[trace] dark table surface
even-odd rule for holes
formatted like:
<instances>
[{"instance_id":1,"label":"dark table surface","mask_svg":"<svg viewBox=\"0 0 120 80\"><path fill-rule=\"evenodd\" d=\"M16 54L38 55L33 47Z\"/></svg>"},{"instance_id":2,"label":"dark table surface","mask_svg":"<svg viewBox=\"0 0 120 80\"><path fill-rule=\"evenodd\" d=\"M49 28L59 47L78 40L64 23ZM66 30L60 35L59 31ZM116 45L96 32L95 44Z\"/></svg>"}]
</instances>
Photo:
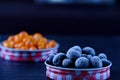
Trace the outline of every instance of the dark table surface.
<instances>
[{"instance_id":1,"label":"dark table surface","mask_svg":"<svg viewBox=\"0 0 120 80\"><path fill-rule=\"evenodd\" d=\"M111 76L110 80L119 80L120 68L119 69L120 65L120 57L119 59L120 55L119 53L120 51L120 36L87 36L77 35L79 36L71 35L46 35L47 38L54 39L59 42L60 45L59 52L66 52L71 46L76 45L80 45L81 47L90 46L94 48L95 49L97 54L101 52L105 52L107 55L109 60L111 60L113 64L111 68ZM46 68L43 62L32 63L28 62L30 63L24 62L15 62L7 61L0 59L0 80L46 80L46 74L45 76ZM1 35L0 40L6 39L7 36Z\"/></svg>"}]
</instances>

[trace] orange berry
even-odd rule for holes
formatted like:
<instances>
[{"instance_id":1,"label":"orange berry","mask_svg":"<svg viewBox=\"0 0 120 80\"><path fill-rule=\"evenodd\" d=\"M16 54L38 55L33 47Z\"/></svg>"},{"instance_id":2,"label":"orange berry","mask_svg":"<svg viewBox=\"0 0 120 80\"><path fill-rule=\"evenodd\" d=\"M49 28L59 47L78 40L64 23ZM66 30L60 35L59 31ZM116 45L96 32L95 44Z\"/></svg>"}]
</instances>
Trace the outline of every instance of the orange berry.
<instances>
[{"instance_id":1,"label":"orange berry","mask_svg":"<svg viewBox=\"0 0 120 80\"><path fill-rule=\"evenodd\" d=\"M30 47L34 45L31 41L27 41L26 43L25 41L25 46Z\"/></svg>"},{"instance_id":2,"label":"orange berry","mask_svg":"<svg viewBox=\"0 0 120 80\"><path fill-rule=\"evenodd\" d=\"M31 34L30 36L29 34L28 39L33 40L33 36Z\"/></svg>"},{"instance_id":3,"label":"orange berry","mask_svg":"<svg viewBox=\"0 0 120 80\"><path fill-rule=\"evenodd\" d=\"M24 46L25 44L22 42L21 42L17 44L17 48L20 48Z\"/></svg>"},{"instance_id":4,"label":"orange berry","mask_svg":"<svg viewBox=\"0 0 120 80\"><path fill-rule=\"evenodd\" d=\"M36 40L34 40L32 41L34 46L37 46L38 41Z\"/></svg>"},{"instance_id":5,"label":"orange berry","mask_svg":"<svg viewBox=\"0 0 120 80\"><path fill-rule=\"evenodd\" d=\"M56 42L53 40L51 40L48 44L52 46L53 47L57 46L56 45Z\"/></svg>"},{"instance_id":6,"label":"orange berry","mask_svg":"<svg viewBox=\"0 0 120 80\"><path fill-rule=\"evenodd\" d=\"M31 50L36 50L36 47L34 46L32 46L28 49Z\"/></svg>"},{"instance_id":7,"label":"orange berry","mask_svg":"<svg viewBox=\"0 0 120 80\"><path fill-rule=\"evenodd\" d=\"M28 47L27 46L23 46L19 49L24 50L28 50Z\"/></svg>"},{"instance_id":8,"label":"orange berry","mask_svg":"<svg viewBox=\"0 0 120 80\"><path fill-rule=\"evenodd\" d=\"M7 41L7 40L3 42L3 46L8 48L12 48L12 43L11 45L10 41Z\"/></svg>"},{"instance_id":9,"label":"orange berry","mask_svg":"<svg viewBox=\"0 0 120 80\"><path fill-rule=\"evenodd\" d=\"M14 47L15 42L14 41L10 41L11 47L11 48L15 48Z\"/></svg>"},{"instance_id":10,"label":"orange berry","mask_svg":"<svg viewBox=\"0 0 120 80\"><path fill-rule=\"evenodd\" d=\"M43 42L46 43L47 41L48 40L44 37L40 39L39 42Z\"/></svg>"},{"instance_id":11,"label":"orange berry","mask_svg":"<svg viewBox=\"0 0 120 80\"><path fill-rule=\"evenodd\" d=\"M46 43L43 43L39 42L38 45L38 49L45 49L46 47Z\"/></svg>"},{"instance_id":12,"label":"orange berry","mask_svg":"<svg viewBox=\"0 0 120 80\"><path fill-rule=\"evenodd\" d=\"M43 36L39 33L35 33L33 36L34 39L38 40Z\"/></svg>"},{"instance_id":13,"label":"orange berry","mask_svg":"<svg viewBox=\"0 0 120 80\"><path fill-rule=\"evenodd\" d=\"M25 42L29 42L27 41L31 42L32 40L30 38L26 37L25 38L24 37L22 41Z\"/></svg>"},{"instance_id":14,"label":"orange berry","mask_svg":"<svg viewBox=\"0 0 120 80\"><path fill-rule=\"evenodd\" d=\"M14 36L9 36L8 39L8 41L14 41Z\"/></svg>"},{"instance_id":15,"label":"orange berry","mask_svg":"<svg viewBox=\"0 0 120 80\"><path fill-rule=\"evenodd\" d=\"M52 47L49 43L48 45L47 43L46 48L52 48Z\"/></svg>"},{"instance_id":16,"label":"orange berry","mask_svg":"<svg viewBox=\"0 0 120 80\"><path fill-rule=\"evenodd\" d=\"M14 49L20 50L20 48L16 48Z\"/></svg>"},{"instance_id":17,"label":"orange berry","mask_svg":"<svg viewBox=\"0 0 120 80\"><path fill-rule=\"evenodd\" d=\"M27 35L28 37L28 33L25 31L23 31L19 33L19 36L22 38L26 37Z\"/></svg>"},{"instance_id":18,"label":"orange berry","mask_svg":"<svg viewBox=\"0 0 120 80\"><path fill-rule=\"evenodd\" d=\"M14 48L18 48L18 44L14 44Z\"/></svg>"},{"instance_id":19,"label":"orange berry","mask_svg":"<svg viewBox=\"0 0 120 80\"><path fill-rule=\"evenodd\" d=\"M14 37L14 41L17 43L22 41L22 39L19 35L15 35Z\"/></svg>"}]
</instances>

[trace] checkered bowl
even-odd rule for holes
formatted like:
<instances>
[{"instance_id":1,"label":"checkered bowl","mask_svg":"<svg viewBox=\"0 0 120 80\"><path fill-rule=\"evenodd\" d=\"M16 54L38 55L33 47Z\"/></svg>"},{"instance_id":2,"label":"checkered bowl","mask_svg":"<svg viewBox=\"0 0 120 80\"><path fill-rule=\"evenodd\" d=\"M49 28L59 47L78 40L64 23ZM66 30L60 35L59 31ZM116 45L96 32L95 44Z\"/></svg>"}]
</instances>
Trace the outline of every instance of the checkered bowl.
<instances>
[{"instance_id":1,"label":"checkered bowl","mask_svg":"<svg viewBox=\"0 0 120 80\"><path fill-rule=\"evenodd\" d=\"M66 68L58 67L50 65L46 62L45 63L47 71L46 69L46 75L49 79L56 80L108 80L110 77L110 68L112 64L113 63L109 63L111 64L105 67L99 68L84 69L69 68Z\"/></svg>"},{"instance_id":2,"label":"checkered bowl","mask_svg":"<svg viewBox=\"0 0 120 80\"><path fill-rule=\"evenodd\" d=\"M0 56L0 57L6 60L14 61L27 62L34 62L45 61L46 59L49 55L49 54L54 53L52 54L56 54L58 50L59 45L57 42L57 45L55 47L47 49L35 50L19 50L11 48L7 48L1 45L3 44L0 44L0 53L1 51Z\"/></svg>"}]
</instances>

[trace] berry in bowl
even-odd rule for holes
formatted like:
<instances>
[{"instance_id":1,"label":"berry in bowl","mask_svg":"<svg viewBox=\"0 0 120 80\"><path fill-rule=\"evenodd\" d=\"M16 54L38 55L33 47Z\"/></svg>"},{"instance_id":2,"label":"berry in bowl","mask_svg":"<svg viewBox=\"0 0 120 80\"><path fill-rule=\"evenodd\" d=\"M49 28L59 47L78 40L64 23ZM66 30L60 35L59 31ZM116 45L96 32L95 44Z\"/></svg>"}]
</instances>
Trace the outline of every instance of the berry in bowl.
<instances>
[{"instance_id":1,"label":"berry in bowl","mask_svg":"<svg viewBox=\"0 0 120 80\"><path fill-rule=\"evenodd\" d=\"M46 68L46 74L47 78L51 80L51 79L54 80L108 80L110 77L110 68L112 64L111 61L108 60L106 55L105 53L101 53L97 56L94 49L90 47L86 47L82 49L81 48L80 46L74 46L72 47L68 50L66 54L65 53L61 53L61 52L56 54L52 54L47 58L45 62Z\"/></svg>"},{"instance_id":2,"label":"berry in bowl","mask_svg":"<svg viewBox=\"0 0 120 80\"><path fill-rule=\"evenodd\" d=\"M41 35L40 33L36 33L32 35L31 35L24 31L21 32L15 35L11 36L9 36L7 40L5 40L0 44L1 54L0 53L1 58L6 59L4 60L17 61L21 61L34 62L45 61L47 57L51 54L56 54L58 49L59 45L55 40L49 40Z\"/></svg>"}]
</instances>

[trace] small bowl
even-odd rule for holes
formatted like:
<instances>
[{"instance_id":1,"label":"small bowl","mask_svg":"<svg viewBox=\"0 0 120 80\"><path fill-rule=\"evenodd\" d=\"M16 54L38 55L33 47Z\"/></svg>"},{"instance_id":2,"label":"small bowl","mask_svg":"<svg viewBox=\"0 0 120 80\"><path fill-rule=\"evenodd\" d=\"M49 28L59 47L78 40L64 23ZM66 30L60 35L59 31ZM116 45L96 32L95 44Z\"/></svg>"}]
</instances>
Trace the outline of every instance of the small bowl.
<instances>
[{"instance_id":1,"label":"small bowl","mask_svg":"<svg viewBox=\"0 0 120 80\"><path fill-rule=\"evenodd\" d=\"M53 54L51 53L56 54L58 50L59 45L57 42L57 45L55 47L47 49L33 50L19 50L11 48L7 48L1 45L3 44L0 44L0 53L1 51L0 57L6 60L15 61L20 61L24 62L22 61L29 62L34 62L45 61L46 59L49 55L49 54Z\"/></svg>"},{"instance_id":2,"label":"small bowl","mask_svg":"<svg viewBox=\"0 0 120 80\"><path fill-rule=\"evenodd\" d=\"M110 78L110 68L112 64L113 63L109 63L111 64L105 67L99 68L82 69L72 68L66 68L58 67L50 65L46 62L45 63L47 71L46 69L46 77L47 75L48 79L59 80L106 80Z\"/></svg>"}]
</instances>

